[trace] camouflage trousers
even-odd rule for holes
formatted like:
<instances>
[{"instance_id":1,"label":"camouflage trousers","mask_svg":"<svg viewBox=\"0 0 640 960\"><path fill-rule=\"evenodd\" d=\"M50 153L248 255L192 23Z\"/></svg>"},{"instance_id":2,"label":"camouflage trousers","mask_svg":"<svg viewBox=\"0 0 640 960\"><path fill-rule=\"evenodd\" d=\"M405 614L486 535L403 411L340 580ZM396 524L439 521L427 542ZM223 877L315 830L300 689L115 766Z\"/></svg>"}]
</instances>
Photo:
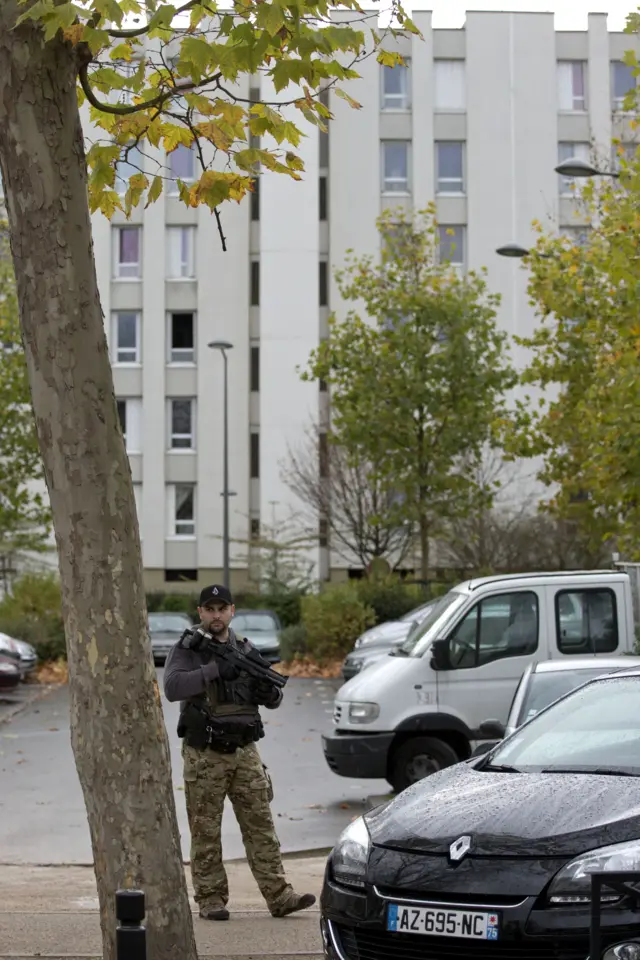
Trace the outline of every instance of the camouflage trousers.
<instances>
[{"instance_id":1,"label":"camouflage trousers","mask_svg":"<svg viewBox=\"0 0 640 960\"><path fill-rule=\"evenodd\" d=\"M224 754L208 749L200 750L183 744L184 775L186 804L191 836L191 869L196 901L200 907L226 906L229 898L228 880L223 863L221 837L224 802L228 795L239 824L250 869L269 908L277 907L289 900L293 891L286 879L278 840L270 808L273 792L271 782L263 765L256 745L252 743L232 754Z\"/></svg>"}]
</instances>

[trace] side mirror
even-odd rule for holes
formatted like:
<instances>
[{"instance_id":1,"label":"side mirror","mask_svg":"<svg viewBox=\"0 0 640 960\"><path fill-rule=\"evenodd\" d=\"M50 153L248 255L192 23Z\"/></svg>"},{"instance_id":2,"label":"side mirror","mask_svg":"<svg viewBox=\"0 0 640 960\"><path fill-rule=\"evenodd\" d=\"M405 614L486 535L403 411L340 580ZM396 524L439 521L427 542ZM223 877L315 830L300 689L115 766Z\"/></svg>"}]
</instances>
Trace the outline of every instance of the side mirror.
<instances>
[{"instance_id":1,"label":"side mirror","mask_svg":"<svg viewBox=\"0 0 640 960\"><path fill-rule=\"evenodd\" d=\"M449 643L446 639L434 640L431 648L432 654L430 664L432 669L438 671L443 670L447 670L451 668Z\"/></svg>"},{"instance_id":2,"label":"side mirror","mask_svg":"<svg viewBox=\"0 0 640 960\"><path fill-rule=\"evenodd\" d=\"M478 732L480 736L478 739L499 741L504 738L506 730L505 726L500 720L490 720L485 721L480 724Z\"/></svg>"}]
</instances>

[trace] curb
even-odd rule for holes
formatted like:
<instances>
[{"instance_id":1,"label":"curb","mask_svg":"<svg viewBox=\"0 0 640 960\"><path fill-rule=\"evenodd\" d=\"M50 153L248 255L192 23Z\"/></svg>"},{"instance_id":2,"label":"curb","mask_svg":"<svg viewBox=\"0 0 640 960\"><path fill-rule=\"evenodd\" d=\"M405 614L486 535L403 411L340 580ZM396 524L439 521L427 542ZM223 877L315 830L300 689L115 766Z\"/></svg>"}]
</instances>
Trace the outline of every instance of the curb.
<instances>
[{"instance_id":1,"label":"curb","mask_svg":"<svg viewBox=\"0 0 640 960\"><path fill-rule=\"evenodd\" d=\"M59 688L62 684L48 684L44 685L37 685L33 695L29 696L22 702L0 715L0 726L11 722L15 717L34 704L43 699L55 690Z\"/></svg>"}]
</instances>

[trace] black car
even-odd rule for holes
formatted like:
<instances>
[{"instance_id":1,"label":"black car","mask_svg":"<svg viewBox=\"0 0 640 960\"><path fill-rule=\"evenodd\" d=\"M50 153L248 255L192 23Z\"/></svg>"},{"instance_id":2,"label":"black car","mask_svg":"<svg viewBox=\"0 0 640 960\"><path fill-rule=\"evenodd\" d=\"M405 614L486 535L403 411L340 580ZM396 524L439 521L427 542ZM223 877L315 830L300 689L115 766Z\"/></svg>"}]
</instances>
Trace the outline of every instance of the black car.
<instances>
[{"instance_id":1,"label":"black car","mask_svg":"<svg viewBox=\"0 0 640 960\"><path fill-rule=\"evenodd\" d=\"M640 875L640 670L591 681L545 709L487 754L442 770L406 789L402 794L352 822L329 855L321 900L321 922L325 957L334 960L573 960L586 960L589 954L591 873L637 870ZM633 899L605 885L600 903L603 960L638 960L640 956L640 913Z\"/></svg>"}]
</instances>

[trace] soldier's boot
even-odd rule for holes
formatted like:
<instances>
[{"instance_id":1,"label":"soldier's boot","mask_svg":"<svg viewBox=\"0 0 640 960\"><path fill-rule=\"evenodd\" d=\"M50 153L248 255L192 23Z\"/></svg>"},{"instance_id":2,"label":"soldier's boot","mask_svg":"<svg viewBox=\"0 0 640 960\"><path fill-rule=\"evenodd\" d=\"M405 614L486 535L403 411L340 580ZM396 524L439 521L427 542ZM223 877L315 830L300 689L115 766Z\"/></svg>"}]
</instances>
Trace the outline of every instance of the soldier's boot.
<instances>
[{"instance_id":1,"label":"soldier's boot","mask_svg":"<svg viewBox=\"0 0 640 960\"><path fill-rule=\"evenodd\" d=\"M283 918L301 910L307 909L315 904L316 898L312 893L300 894L292 893L284 902L270 908L271 915L276 918Z\"/></svg>"},{"instance_id":2,"label":"soldier's boot","mask_svg":"<svg viewBox=\"0 0 640 960\"><path fill-rule=\"evenodd\" d=\"M216 921L224 921L229 920L230 914L227 908L221 904L210 904L201 907L199 914L202 919Z\"/></svg>"}]
</instances>

